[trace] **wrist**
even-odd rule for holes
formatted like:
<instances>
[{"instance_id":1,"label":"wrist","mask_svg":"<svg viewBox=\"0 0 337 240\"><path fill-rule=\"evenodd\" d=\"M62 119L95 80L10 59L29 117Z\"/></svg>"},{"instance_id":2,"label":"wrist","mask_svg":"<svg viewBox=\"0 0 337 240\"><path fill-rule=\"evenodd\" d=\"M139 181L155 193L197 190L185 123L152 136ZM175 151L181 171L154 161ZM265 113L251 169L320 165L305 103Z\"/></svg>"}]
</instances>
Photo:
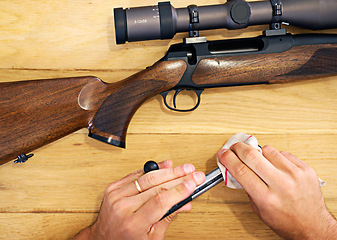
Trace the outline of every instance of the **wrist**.
<instances>
[{"instance_id":1,"label":"wrist","mask_svg":"<svg viewBox=\"0 0 337 240\"><path fill-rule=\"evenodd\" d=\"M309 238L307 239L316 239L314 240L320 239L331 240L336 239L337 233L337 221L333 215L327 211L325 217L321 218L317 217L320 222L318 226L317 224L317 228L311 230L311 233Z\"/></svg>"},{"instance_id":2,"label":"wrist","mask_svg":"<svg viewBox=\"0 0 337 240\"><path fill-rule=\"evenodd\" d=\"M337 221L335 217L332 214L328 213L329 214L329 218L326 225L325 231L325 235L324 239L329 240L331 240L336 239L337 233Z\"/></svg>"}]
</instances>

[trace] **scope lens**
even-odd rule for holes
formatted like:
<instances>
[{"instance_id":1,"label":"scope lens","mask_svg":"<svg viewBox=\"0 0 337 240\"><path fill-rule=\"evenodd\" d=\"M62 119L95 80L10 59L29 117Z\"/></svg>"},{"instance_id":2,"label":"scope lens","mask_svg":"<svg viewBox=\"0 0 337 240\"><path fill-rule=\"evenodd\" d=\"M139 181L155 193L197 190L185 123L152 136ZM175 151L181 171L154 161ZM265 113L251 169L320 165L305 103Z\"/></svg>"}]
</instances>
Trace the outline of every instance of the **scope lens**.
<instances>
[{"instance_id":1,"label":"scope lens","mask_svg":"<svg viewBox=\"0 0 337 240\"><path fill-rule=\"evenodd\" d=\"M175 35L176 31L176 20L174 16L175 9L171 6L170 2L160 2L158 5L152 6L129 8L125 9L119 8L114 9L115 28L116 42L118 44L123 44L127 41L131 42L134 41L139 41L157 39L171 39Z\"/></svg>"}]
</instances>

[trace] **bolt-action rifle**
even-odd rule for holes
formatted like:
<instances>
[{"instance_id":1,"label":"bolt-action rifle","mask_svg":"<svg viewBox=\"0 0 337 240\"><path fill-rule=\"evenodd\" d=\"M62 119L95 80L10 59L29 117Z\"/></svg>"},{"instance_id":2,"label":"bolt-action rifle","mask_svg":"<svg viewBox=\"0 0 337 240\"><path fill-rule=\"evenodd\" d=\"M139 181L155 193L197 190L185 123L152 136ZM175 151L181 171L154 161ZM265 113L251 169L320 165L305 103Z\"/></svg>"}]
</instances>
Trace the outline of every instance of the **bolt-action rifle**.
<instances>
[{"instance_id":1,"label":"bolt-action rifle","mask_svg":"<svg viewBox=\"0 0 337 240\"><path fill-rule=\"evenodd\" d=\"M151 6L125 9L119 8L114 10L115 16L116 40L118 44L133 41L172 38L176 32L188 31L190 36L182 43L171 46L164 57L150 67L119 82L108 84L93 76L0 83L0 164L3 164L19 156L18 161L28 160L26 154L35 149L58 139L82 128L89 128L89 137L120 147L124 148L128 125L133 115L145 100L159 94L163 95L164 103L169 109L179 111L192 111L199 105L201 92L206 88L273 83L281 83L298 80L319 78L327 76L337 75L337 34L313 34L291 35L281 28L282 23L315 30L337 28L337 2L333 0L271 0L248 2L241 0L229 0L224 4L198 7L194 5L176 9L168 2L159 3L158 6ZM200 30L220 28L235 29L264 24L271 26L262 35L254 38L209 41L199 35ZM197 101L195 107L188 109L177 109L176 104L176 97L183 90L191 90L196 93ZM175 91L172 105L165 99L171 90Z\"/></svg>"}]
</instances>

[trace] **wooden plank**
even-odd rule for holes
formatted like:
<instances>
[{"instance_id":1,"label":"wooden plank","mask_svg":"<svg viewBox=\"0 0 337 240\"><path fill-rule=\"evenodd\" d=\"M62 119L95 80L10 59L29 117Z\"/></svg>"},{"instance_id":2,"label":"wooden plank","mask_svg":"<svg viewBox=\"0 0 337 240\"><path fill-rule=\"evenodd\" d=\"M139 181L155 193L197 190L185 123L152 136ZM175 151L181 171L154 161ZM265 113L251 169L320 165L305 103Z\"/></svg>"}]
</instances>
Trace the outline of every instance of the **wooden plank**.
<instances>
[{"instance_id":1,"label":"wooden plank","mask_svg":"<svg viewBox=\"0 0 337 240\"><path fill-rule=\"evenodd\" d=\"M337 133L336 95L337 91L336 77L278 85L267 85L205 90L200 107L192 113L175 113L164 108L160 95L148 100L136 113L130 124L126 150L115 148L87 137L87 130L83 129L63 139L35 151L35 156L25 164L8 163L0 167L0 239L70 239L81 229L93 222L98 212L104 190L107 184L139 168L149 159L159 161L172 159L175 165L192 162L198 170L208 172L216 167L215 154L231 135L240 131L256 135L261 145L268 144L293 153L312 166L327 183L322 189L328 209L337 214L336 153L335 144ZM0 81L10 81L91 75L95 75L107 82L116 82L149 66L162 57L171 44L181 42L186 33L177 34L172 40L158 40L115 45L112 8L158 4L154 0L134 1L108 1L96 0L85 2L79 0L67 1L36 0L28 1L0 1L2 12L0 16ZM222 184L193 201L194 209L190 212L179 215L168 230L166 239L273 239L277 239L274 233L264 225L252 211L245 191L228 189ZM220 30L202 31L202 35L207 34L208 40L257 36L268 26L257 26L242 30ZM195 2L171 0L174 7L185 7L190 4L206 5L224 3L214 0L199 0ZM183 94L177 103L185 107L185 102L193 104L189 94ZM289 27L289 33L313 32ZM336 33L335 29L318 32Z\"/></svg>"},{"instance_id":2,"label":"wooden plank","mask_svg":"<svg viewBox=\"0 0 337 240\"><path fill-rule=\"evenodd\" d=\"M238 206L234 206L229 210L224 210L218 213L206 212L200 213L196 212L184 213L177 216L171 224L166 234L165 240L185 239L187 240L204 239L214 239L218 240L229 239L264 239L268 240L281 239L274 232L264 225L258 217L249 211L244 212L241 208L248 209L249 206L242 205ZM29 213L22 214L4 213L0 213L0 224L1 239L12 239L33 240L46 239L59 240L70 239L76 235L78 231L90 224L94 221L96 214L88 213L49 213L39 214ZM206 221L211 218L213 221Z\"/></svg>"},{"instance_id":3,"label":"wooden plank","mask_svg":"<svg viewBox=\"0 0 337 240\"><path fill-rule=\"evenodd\" d=\"M8 163L0 167L0 181L1 185L0 212L88 212L96 212L99 208L105 187L111 182L117 180L142 167L145 162L150 159L161 161L169 159L173 160L176 166L190 161L195 165L197 170L208 172L216 167L215 154L230 136L229 134L221 135L187 134L133 134L129 136L129 148L124 150L87 138L85 134L77 133L56 142L35 152L35 156L25 164ZM280 150L286 150L296 155L305 161L315 169L320 177L328 183L323 189L328 205L333 211L337 211L337 187L336 183L337 159L334 146L336 135L319 135L258 134L256 135L262 145L269 143ZM229 198L227 192L219 195L217 200L220 205L224 198ZM236 203L241 200L235 196L230 202ZM200 197L201 201L207 199L207 195Z\"/></svg>"},{"instance_id":4,"label":"wooden plank","mask_svg":"<svg viewBox=\"0 0 337 240\"><path fill-rule=\"evenodd\" d=\"M61 213L52 213L37 214L31 213L17 215L19 214L2 213L0 216L0 222L9 222L12 224L1 224L0 229L2 234L1 239L30 239L34 240L41 239L49 239L58 240L69 239L76 235L79 230L88 225L94 220L97 214L85 213ZM249 239L257 238L258 239L278 239L274 233L265 226L261 224L260 220L254 215L247 213L238 217L232 211L227 211L222 213L208 213L216 223L217 229L226 229L231 233L226 235L226 239L237 239L240 237L252 235ZM214 229L214 222L212 228L210 224L204 221L205 217L205 213L196 213L197 221L191 221L191 213L186 213L183 215L178 216L172 224L167 233L165 239L201 239L206 238L223 239L223 233L217 232L210 230ZM252 216L255 221L240 222L240 220L248 219ZM187 231L181 231L182 224ZM244 229L241 225L246 223ZM230 222L228 219L232 219ZM34 229L34 231L29 230Z\"/></svg>"},{"instance_id":5,"label":"wooden plank","mask_svg":"<svg viewBox=\"0 0 337 240\"><path fill-rule=\"evenodd\" d=\"M61 240L73 238L79 230L92 223L96 217L96 214L90 213L72 213L68 214L62 213L43 213L39 214L31 213L20 214L6 213L0 213L0 223L1 221L0 230L0 239L9 239L32 240Z\"/></svg>"}]
</instances>

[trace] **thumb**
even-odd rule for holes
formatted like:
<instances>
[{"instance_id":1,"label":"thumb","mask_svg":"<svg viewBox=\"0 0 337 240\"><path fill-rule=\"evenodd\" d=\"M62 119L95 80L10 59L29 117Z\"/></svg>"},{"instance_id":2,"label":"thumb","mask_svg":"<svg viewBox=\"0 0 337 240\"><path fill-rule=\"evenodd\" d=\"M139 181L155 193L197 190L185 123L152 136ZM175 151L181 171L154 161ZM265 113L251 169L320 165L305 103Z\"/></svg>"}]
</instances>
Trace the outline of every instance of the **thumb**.
<instances>
[{"instance_id":1,"label":"thumb","mask_svg":"<svg viewBox=\"0 0 337 240\"><path fill-rule=\"evenodd\" d=\"M152 226L148 234L148 239L155 240L163 240L166 232L170 224L178 213L191 210L193 204L189 203L185 205L177 211L171 214L160 221L153 225Z\"/></svg>"}]
</instances>

